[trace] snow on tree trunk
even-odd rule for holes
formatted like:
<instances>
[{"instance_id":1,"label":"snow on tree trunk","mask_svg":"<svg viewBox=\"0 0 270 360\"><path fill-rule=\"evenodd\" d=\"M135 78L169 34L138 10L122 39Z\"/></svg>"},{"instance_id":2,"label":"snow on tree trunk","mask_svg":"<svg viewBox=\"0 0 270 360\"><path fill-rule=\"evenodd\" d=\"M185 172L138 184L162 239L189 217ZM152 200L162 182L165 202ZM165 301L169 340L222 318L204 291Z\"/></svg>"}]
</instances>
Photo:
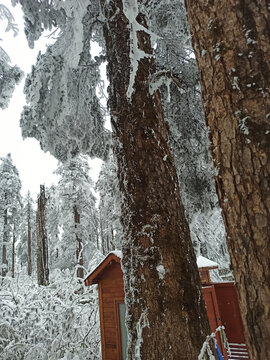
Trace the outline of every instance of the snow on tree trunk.
<instances>
[{"instance_id":1,"label":"snow on tree trunk","mask_svg":"<svg viewBox=\"0 0 270 360\"><path fill-rule=\"evenodd\" d=\"M134 1L134 11L126 0L100 1L106 20L104 31L106 43L110 84L109 93L109 102L114 140L114 151L117 157L119 181L123 199L122 204L122 220L124 231L122 268L123 266L127 311L126 321L129 335L128 359L196 359L206 336L210 331L200 286L200 281L187 223L180 197L177 177L168 143L168 129L164 120L159 91L154 92L153 97L149 92L149 78L155 71L150 37L147 33L144 17L138 12Z\"/></svg>"},{"instance_id":2,"label":"snow on tree trunk","mask_svg":"<svg viewBox=\"0 0 270 360\"><path fill-rule=\"evenodd\" d=\"M270 99L269 92L270 70L270 17L267 2L254 0L240 1L196 1L186 0L186 4L196 57L199 69L202 89L202 97L207 123L210 129L211 150L218 172L215 179L220 203L227 232L227 240L239 295L245 330L245 336L250 358L256 360L270 358L270 323L269 319L270 307L270 269L269 265L270 251L270 193L269 189L270 155Z\"/></svg>"},{"instance_id":3,"label":"snow on tree trunk","mask_svg":"<svg viewBox=\"0 0 270 360\"><path fill-rule=\"evenodd\" d=\"M79 278L83 278L84 274L83 267L83 249L82 240L76 231L78 226L80 223L80 215L78 211L76 204L73 209L74 213L75 235L76 233L76 247L77 245L76 252L77 272L77 277Z\"/></svg>"},{"instance_id":4,"label":"snow on tree trunk","mask_svg":"<svg viewBox=\"0 0 270 360\"><path fill-rule=\"evenodd\" d=\"M16 238L15 229L15 225L14 223L12 238L12 278L16 277L15 276L15 248Z\"/></svg>"},{"instance_id":5,"label":"snow on tree trunk","mask_svg":"<svg viewBox=\"0 0 270 360\"><path fill-rule=\"evenodd\" d=\"M7 216L7 209L5 209L4 214L4 226L3 237L2 254L2 276L5 277L7 273L8 269L7 258L7 243L8 239L7 228L8 223Z\"/></svg>"},{"instance_id":6,"label":"snow on tree trunk","mask_svg":"<svg viewBox=\"0 0 270 360\"><path fill-rule=\"evenodd\" d=\"M30 201L28 201L27 208L27 258L28 268L27 266L28 275L31 276L32 274L32 246L31 227L31 206Z\"/></svg>"},{"instance_id":7,"label":"snow on tree trunk","mask_svg":"<svg viewBox=\"0 0 270 360\"><path fill-rule=\"evenodd\" d=\"M36 221L37 227L37 269L38 285L48 285L49 281L48 257L48 249L46 229L45 211L46 199L45 193L45 189L44 185L40 185L40 194L38 200L38 204Z\"/></svg>"}]
</instances>

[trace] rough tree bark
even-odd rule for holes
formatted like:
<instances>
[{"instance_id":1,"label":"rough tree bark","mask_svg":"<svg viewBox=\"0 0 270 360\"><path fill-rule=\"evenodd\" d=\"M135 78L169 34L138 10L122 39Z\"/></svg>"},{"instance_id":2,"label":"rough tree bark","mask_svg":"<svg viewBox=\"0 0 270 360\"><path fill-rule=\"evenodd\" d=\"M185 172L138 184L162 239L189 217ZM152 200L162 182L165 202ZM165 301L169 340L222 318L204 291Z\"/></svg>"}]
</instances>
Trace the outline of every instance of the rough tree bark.
<instances>
[{"instance_id":1,"label":"rough tree bark","mask_svg":"<svg viewBox=\"0 0 270 360\"><path fill-rule=\"evenodd\" d=\"M2 255L2 276L5 277L8 271L7 254L7 247L8 237L7 228L8 222L7 209L5 209L4 214L4 225L3 238Z\"/></svg>"},{"instance_id":2,"label":"rough tree bark","mask_svg":"<svg viewBox=\"0 0 270 360\"><path fill-rule=\"evenodd\" d=\"M40 194L38 198L38 204L36 220L37 228L36 232L37 234L37 269L38 285L48 285L49 281L48 257L48 248L46 228L45 210L46 202L45 189L44 185L40 185Z\"/></svg>"},{"instance_id":3,"label":"rough tree bark","mask_svg":"<svg viewBox=\"0 0 270 360\"><path fill-rule=\"evenodd\" d=\"M126 320L129 334L128 359L164 359L169 360L196 359L206 336L210 331L200 286L200 281L187 223L180 197L177 179L172 157L168 144L168 131L163 115L159 92L149 95L149 80L155 69L150 38L146 31L137 31L139 48L150 56L139 60L131 101L127 98L130 76L130 36L134 25L129 22L123 11L123 4L121 0L101 1L101 7L106 19L104 30L107 52L109 80L110 80L109 101L114 140L114 150L118 163L118 174L122 196L122 221L124 230L123 257L122 265L124 274L127 314ZM139 14L136 18L139 23L146 27L143 15Z\"/></svg>"},{"instance_id":4,"label":"rough tree bark","mask_svg":"<svg viewBox=\"0 0 270 360\"><path fill-rule=\"evenodd\" d=\"M76 204L73 208L74 218L75 227L76 237L76 257L77 273L77 277L79 278L83 278L84 274L83 267L83 251L82 240L80 236L78 236L77 231L78 226L80 223L80 215L78 211Z\"/></svg>"},{"instance_id":5,"label":"rough tree bark","mask_svg":"<svg viewBox=\"0 0 270 360\"><path fill-rule=\"evenodd\" d=\"M199 0L186 0L186 4L193 42L201 79L202 97L207 123L210 127L211 149L218 173L215 178L220 203L227 232L228 245L239 295L245 330L245 335L250 358L255 360L270 359L270 197L270 98L269 94L270 72L270 15L268 1L252 0L213 0L209 1Z\"/></svg>"},{"instance_id":6,"label":"rough tree bark","mask_svg":"<svg viewBox=\"0 0 270 360\"><path fill-rule=\"evenodd\" d=\"M32 274L32 246L31 227L31 213L30 204L28 201L27 210L27 250L28 268L28 275L31 276Z\"/></svg>"}]
</instances>

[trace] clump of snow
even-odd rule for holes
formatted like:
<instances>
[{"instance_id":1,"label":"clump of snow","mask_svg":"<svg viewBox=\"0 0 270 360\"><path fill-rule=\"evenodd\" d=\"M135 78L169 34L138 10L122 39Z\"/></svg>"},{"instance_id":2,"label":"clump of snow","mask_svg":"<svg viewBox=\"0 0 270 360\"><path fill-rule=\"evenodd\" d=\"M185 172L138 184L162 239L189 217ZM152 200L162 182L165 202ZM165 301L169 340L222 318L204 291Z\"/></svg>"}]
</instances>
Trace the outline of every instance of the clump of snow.
<instances>
[{"instance_id":1,"label":"clump of snow","mask_svg":"<svg viewBox=\"0 0 270 360\"><path fill-rule=\"evenodd\" d=\"M218 263L215 262L204 257L200 255L200 256L197 257L197 264L198 268L214 267L218 267Z\"/></svg>"},{"instance_id":2,"label":"clump of snow","mask_svg":"<svg viewBox=\"0 0 270 360\"><path fill-rule=\"evenodd\" d=\"M249 133L249 130L246 124L246 120L249 119L249 116L247 116L241 119L239 119L239 127L242 132L246 135L250 134Z\"/></svg>"},{"instance_id":3,"label":"clump of snow","mask_svg":"<svg viewBox=\"0 0 270 360\"><path fill-rule=\"evenodd\" d=\"M172 77L167 73L163 71L159 71L161 72L157 72L151 77L149 85L149 91L150 95L153 95L155 91L156 91L161 88L162 85L165 85L167 88L167 102L169 102L171 101L170 92L170 86L173 81Z\"/></svg>"},{"instance_id":4,"label":"clump of snow","mask_svg":"<svg viewBox=\"0 0 270 360\"><path fill-rule=\"evenodd\" d=\"M256 41L250 37L250 35L252 31L251 29L247 30L245 28L244 26L245 35L248 46L250 44L255 45L256 43Z\"/></svg>"},{"instance_id":5,"label":"clump of snow","mask_svg":"<svg viewBox=\"0 0 270 360\"><path fill-rule=\"evenodd\" d=\"M202 57L206 55L207 51L208 50L203 49L201 53L201 55Z\"/></svg>"},{"instance_id":6,"label":"clump of snow","mask_svg":"<svg viewBox=\"0 0 270 360\"><path fill-rule=\"evenodd\" d=\"M165 271L166 273L164 266L161 264L157 266L156 269L158 271L159 279L162 280L164 279Z\"/></svg>"},{"instance_id":7,"label":"clump of snow","mask_svg":"<svg viewBox=\"0 0 270 360\"><path fill-rule=\"evenodd\" d=\"M138 48L138 44L137 33L139 31L143 31L147 33L156 38L155 34L151 32L136 21L136 18L139 12L137 0L123 0L123 11L129 22L130 32L130 72L129 85L127 91L127 98L130 100L134 90L133 86L134 86L135 79L138 67L138 63L141 59L146 58L150 58L154 55L148 54Z\"/></svg>"},{"instance_id":8,"label":"clump of snow","mask_svg":"<svg viewBox=\"0 0 270 360\"><path fill-rule=\"evenodd\" d=\"M113 254L119 258L120 259L122 259L122 251L120 250L115 250L113 251L112 251L108 254Z\"/></svg>"},{"instance_id":9,"label":"clump of snow","mask_svg":"<svg viewBox=\"0 0 270 360\"><path fill-rule=\"evenodd\" d=\"M140 318L136 325L137 337L136 343L135 346L135 360L141 360L141 356L140 351L141 345L143 341L142 333L144 328L149 327L149 323L147 315L147 310L143 310L145 311L142 311Z\"/></svg>"},{"instance_id":10,"label":"clump of snow","mask_svg":"<svg viewBox=\"0 0 270 360\"><path fill-rule=\"evenodd\" d=\"M235 76L234 75L233 80L232 86L234 90L236 90L234 89L240 90L238 83L238 78L239 77Z\"/></svg>"}]
</instances>

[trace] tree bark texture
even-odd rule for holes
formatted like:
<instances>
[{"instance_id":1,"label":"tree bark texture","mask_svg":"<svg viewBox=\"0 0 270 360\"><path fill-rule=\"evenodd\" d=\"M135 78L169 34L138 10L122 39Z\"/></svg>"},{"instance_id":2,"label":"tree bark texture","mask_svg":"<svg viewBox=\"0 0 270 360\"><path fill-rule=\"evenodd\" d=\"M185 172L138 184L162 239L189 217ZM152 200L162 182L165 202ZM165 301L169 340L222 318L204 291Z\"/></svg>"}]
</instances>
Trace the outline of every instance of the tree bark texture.
<instances>
[{"instance_id":1,"label":"tree bark texture","mask_svg":"<svg viewBox=\"0 0 270 360\"><path fill-rule=\"evenodd\" d=\"M268 1L252 0L208 0L186 0L186 4L194 48L199 69L201 83L203 104L207 123L210 129L211 151L218 173L215 178L220 203L227 232L227 240L239 295L247 345L251 359L270 359L270 184L270 99L269 94L270 72L270 15Z\"/></svg>"},{"instance_id":2,"label":"tree bark texture","mask_svg":"<svg viewBox=\"0 0 270 360\"><path fill-rule=\"evenodd\" d=\"M139 60L134 85L134 91L130 100L126 97L130 79L130 36L134 25L129 22L123 11L122 0L101 1L102 9L106 19L104 30L107 52L109 80L110 80L109 101L114 140L114 151L117 157L120 188L122 195L122 222L124 230L124 241L122 246L123 256L122 264L124 277L127 312L126 321L129 334L128 359L167 360L196 359L203 343L210 330L201 291L200 280L188 227L180 197L178 184L172 156L168 144L168 130L164 120L159 91L150 96L149 89L149 79L155 71L155 67L149 35L144 31L136 31L139 48L150 56ZM146 27L143 15L138 13L137 22Z\"/></svg>"},{"instance_id":3,"label":"tree bark texture","mask_svg":"<svg viewBox=\"0 0 270 360\"><path fill-rule=\"evenodd\" d=\"M31 220L30 203L28 203L27 212L27 250L28 268L28 275L31 276L32 274L32 244L31 227Z\"/></svg>"},{"instance_id":4,"label":"tree bark texture","mask_svg":"<svg viewBox=\"0 0 270 360\"><path fill-rule=\"evenodd\" d=\"M73 209L74 215L75 230L76 236L76 259L77 273L77 277L79 278L83 278L84 274L83 267L83 248L82 241L81 237L77 235L78 228L77 230L79 223L80 225L80 215L78 211L76 204Z\"/></svg>"},{"instance_id":5,"label":"tree bark texture","mask_svg":"<svg viewBox=\"0 0 270 360\"><path fill-rule=\"evenodd\" d=\"M7 253L7 249L8 235L7 228L8 222L7 209L5 209L4 214L4 226L3 237L2 256L2 276L5 277L8 271Z\"/></svg>"},{"instance_id":6,"label":"tree bark texture","mask_svg":"<svg viewBox=\"0 0 270 360\"><path fill-rule=\"evenodd\" d=\"M48 257L48 248L46 228L45 208L46 204L45 188L43 184L40 187L40 194L38 200L38 206L36 219L37 227L37 269L38 285L48 285L49 281Z\"/></svg>"}]
</instances>

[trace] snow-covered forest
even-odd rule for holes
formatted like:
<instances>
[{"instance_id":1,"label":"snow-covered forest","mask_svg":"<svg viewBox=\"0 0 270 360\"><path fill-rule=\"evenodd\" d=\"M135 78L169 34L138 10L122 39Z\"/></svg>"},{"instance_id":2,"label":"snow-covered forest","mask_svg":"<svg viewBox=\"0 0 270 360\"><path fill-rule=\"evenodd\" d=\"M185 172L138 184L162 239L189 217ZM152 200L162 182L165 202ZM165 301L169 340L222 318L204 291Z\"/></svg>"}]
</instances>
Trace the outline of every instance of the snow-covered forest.
<instances>
[{"instance_id":1,"label":"snow-covered forest","mask_svg":"<svg viewBox=\"0 0 270 360\"><path fill-rule=\"evenodd\" d=\"M24 14L24 31L30 48L34 47L44 32L50 32L52 41L44 53L39 53L30 73L25 76L17 66L11 66L8 54L0 46L0 108L7 108L16 84L23 80L26 102L20 118L21 136L35 138L43 151L48 152L58 160L58 183L48 187L42 183L37 198L33 199L30 191L22 195L20 175L10 153L0 159L0 360L34 359L67 360L102 359L97 287L86 287L83 280L112 251L122 249L128 341L127 359L203 359L199 354L209 330L196 261L200 255L218 263L220 268L211 273L212 281L237 280L246 339L251 359L263 359L254 337L260 343L269 329L262 329L259 336L252 333L253 325L247 309L255 315L258 310L245 302L256 290L240 290L248 287L245 272L252 271L253 258L246 245L249 241L256 245L256 231L250 218L250 236L241 219L236 226L230 219L238 217L230 214L241 192L243 188L252 189L245 183L230 198L230 181L237 187L245 177L237 172L232 154L223 165L221 152L229 150L223 147L222 134L235 127L247 145L253 141L249 115L238 112L237 124L215 132L219 125L211 127L211 114L220 111L221 104L216 111L206 109L210 102L206 96L204 66L208 69L215 65L206 64L209 50L200 51L192 21L190 1L170 0L78 0L52 1L13 0L7 5L0 2L0 21L7 24L6 31L17 33L18 28L12 16L12 6L21 6ZM98 157L103 161L98 179L95 183L90 176L89 159ZM246 250L248 261L239 264L235 253ZM261 213L255 222L258 227L270 226ZM268 160L266 146L259 153L264 167ZM258 212L260 201L256 196L248 206ZM215 60L222 55L222 45L214 45ZM240 90L238 78L234 75L231 91ZM269 196L269 186L264 184L264 197ZM247 164L249 155L245 153L241 163ZM247 38L248 46L256 46L253 39ZM269 288L266 283L263 288L266 300ZM223 178L223 168L233 169ZM214 359L209 347L207 358ZM110 118L111 127L106 125Z\"/></svg>"}]
</instances>

